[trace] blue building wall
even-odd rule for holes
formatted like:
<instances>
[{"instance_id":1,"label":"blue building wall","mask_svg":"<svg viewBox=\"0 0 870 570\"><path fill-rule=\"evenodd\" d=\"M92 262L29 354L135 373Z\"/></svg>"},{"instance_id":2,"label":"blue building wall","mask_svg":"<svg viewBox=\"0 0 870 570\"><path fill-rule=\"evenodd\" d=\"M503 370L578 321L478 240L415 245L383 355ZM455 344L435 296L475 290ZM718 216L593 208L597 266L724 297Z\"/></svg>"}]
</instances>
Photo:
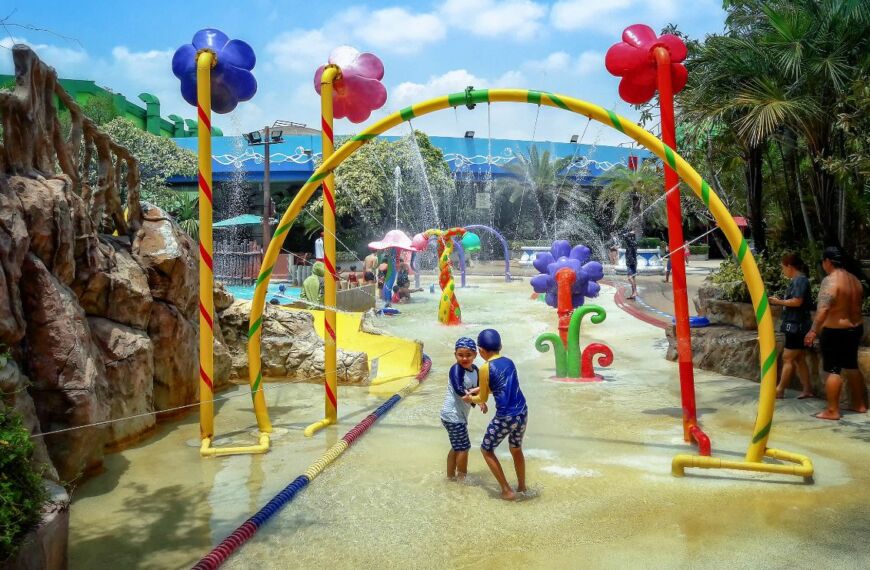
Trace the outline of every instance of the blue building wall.
<instances>
[{"instance_id":1,"label":"blue building wall","mask_svg":"<svg viewBox=\"0 0 870 570\"><path fill-rule=\"evenodd\" d=\"M567 171L582 176L584 182L591 182L596 177L617 165L627 165L629 156L637 156L642 160L650 156L650 152L622 147L541 141L431 136L431 142L443 151L445 160L456 175L482 177L490 174L495 178L511 176L504 166L516 161L519 154L527 155L532 145L536 146L539 153L549 151L553 159L569 157L573 159ZM283 143L270 145L270 179L275 182L303 182L310 177L322 152L320 135L285 136ZM247 182L262 182L264 155L262 146L249 147L242 137L224 137L212 138L213 174L215 181L229 181L239 168L244 168ZM196 152L198 142L196 138L173 138L179 146ZM196 181L174 176L170 183L187 183ZM403 137L384 135L383 140L396 141Z\"/></svg>"}]
</instances>

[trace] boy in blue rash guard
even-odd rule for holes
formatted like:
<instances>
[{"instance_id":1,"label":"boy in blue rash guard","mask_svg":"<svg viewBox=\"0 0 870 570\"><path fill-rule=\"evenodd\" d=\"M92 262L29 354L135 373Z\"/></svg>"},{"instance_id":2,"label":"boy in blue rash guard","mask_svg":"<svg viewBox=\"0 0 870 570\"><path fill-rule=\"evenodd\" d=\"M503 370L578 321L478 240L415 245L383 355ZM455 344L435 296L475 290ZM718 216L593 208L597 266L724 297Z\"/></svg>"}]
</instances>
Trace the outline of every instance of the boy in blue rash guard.
<instances>
[{"instance_id":1,"label":"boy in blue rash guard","mask_svg":"<svg viewBox=\"0 0 870 570\"><path fill-rule=\"evenodd\" d=\"M479 354L486 362L479 370L479 391L477 395L469 394L464 401L471 403L485 404L491 391L496 403L496 413L486 431L481 446L483 457L501 487L501 497L506 500L515 500L515 493L508 484L500 463L493 450L508 436L510 453L513 459L518 482L516 492L525 492L525 463L521 445L526 428L528 411L524 396L520 388L516 367L510 359L499 354L502 345L499 333L493 329L486 329L479 334L477 342Z\"/></svg>"},{"instance_id":2,"label":"boy in blue rash guard","mask_svg":"<svg viewBox=\"0 0 870 570\"><path fill-rule=\"evenodd\" d=\"M449 479L464 479L467 473L468 453L470 446L467 424L469 411L472 406L466 399L472 393L476 393L478 384L478 369L473 363L477 353L474 339L463 337L456 341L455 348L456 363L450 369L447 391L440 415L442 423L447 431L452 446L447 458L447 474ZM487 409L486 404L481 404L481 412L486 413Z\"/></svg>"}]
</instances>

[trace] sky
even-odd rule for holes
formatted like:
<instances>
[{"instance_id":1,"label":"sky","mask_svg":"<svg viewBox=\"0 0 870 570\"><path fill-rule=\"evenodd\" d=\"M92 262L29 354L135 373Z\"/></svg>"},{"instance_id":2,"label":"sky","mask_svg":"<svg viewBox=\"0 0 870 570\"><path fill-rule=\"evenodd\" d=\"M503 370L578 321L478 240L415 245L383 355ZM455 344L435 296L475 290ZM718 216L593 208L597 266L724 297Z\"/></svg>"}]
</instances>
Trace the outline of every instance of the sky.
<instances>
[{"instance_id":1,"label":"sky","mask_svg":"<svg viewBox=\"0 0 870 570\"><path fill-rule=\"evenodd\" d=\"M377 2L244 0L118 2L109 1L4 0L0 13L6 24L0 30L0 73L12 73L10 46L15 42L27 43L64 78L90 79L137 102L142 91L156 95L162 103L161 114L195 118L195 110L181 99L178 81L171 72L171 59L176 47L189 42L196 31L210 26L251 44L258 58L254 73L259 84L257 95L230 114L215 117L213 122L229 134L252 131L281 119L319 126L319 99L313 88L313 75L335 46L347 45L376 54L384 63L388 101L367 123L427 98L474 88L515 87L557 92L591 101L636 120L638 114L617 96L618 79L604 69L604 54L629 24L644 23L657 30L672 22L694 39L722 31L725 16L721 0L504 0L462 0ZM575 133L587 144L617 144L627 141L625 136L560 110L505 103L444 111L414 120L413 127L433 135L461 136L469 129L481 137L566 141ZM336 134L354 134L364 126L337 119ZM388 134L406 134L410 128L406 123Z\"/></svg>"}]
</instances>

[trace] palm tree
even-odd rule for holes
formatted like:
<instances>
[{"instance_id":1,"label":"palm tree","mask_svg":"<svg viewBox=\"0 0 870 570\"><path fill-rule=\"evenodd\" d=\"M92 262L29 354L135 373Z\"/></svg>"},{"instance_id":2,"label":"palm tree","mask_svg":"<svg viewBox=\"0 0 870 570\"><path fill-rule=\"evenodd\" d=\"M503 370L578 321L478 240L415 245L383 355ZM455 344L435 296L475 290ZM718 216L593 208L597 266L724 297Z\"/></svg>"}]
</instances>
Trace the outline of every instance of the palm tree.
<instances>
[{"instance_id":1,"label":"palm tree","mask_svg":"<svg viewBox=\"0 0 870 570\"><path fill-rule=\"evenodd\" d=\"M845 187L838 182L828 165L833 157L847 155L846 134L832 117L832 107L844 100L855 81L867 77L870 64L866 54L870 48L870 2L855 0L779 0L759 6L764 16L758 26L762 35L761 43L771 59L778 63L783 79L789 83L789 90L813 103L803 108L800 116L789 122L788 128L804 138L810 158L810 189L818 206L818 218L828 241L843 241L845 224ZM860 175L854 181L859 189L862 182Z\"/></svg>"},{"instance_id":2,"label":"palm tree","mask_svg":"<svg viewBox=\"0 0 870 570\"><path fill-rule=\"evenodd\" d=\"M556 215L561 206L570 205L570 210L575 211L588 204L588 197L572 191L573 186L568 180L565 171L572 161L572 157L566 157L553 160L548 149L539 154L537 146L533 145L529 148L528 154L518 153L517 159L504 167L513 175L513 181L498 186L498 193L511 204L519 203L520 214L527 198L534 203L536 218L536 225L544 230L547 238L555 237L556 229ZM550 228L547 223L552 223L552 233Z\"/></svg>"},{"instance_id":3,"label":"palm tree","mask_svg":"<svg viewBox=\"0 0 870 570\"><path fill-rule=\"evenodd\" d=\"M832 116L832 110L856 77L866 77L870 63L866 55L870 46L870 3L860 0L774 0L763 2L735 0L728 2L727 35L711 36L692 53L688 62L689 84L680 97L680 107L687 118L697 123L726 124L743 154L749 216L757 248L765 250L762 169L766 148L770 142L784 142L789 153L798 146L793 144L795 137L801 137L808 153L811 172L810 189L817 207L817 218L829 241L836 240L837 205L842 203L843 193L838 191L828 165L834 155L845 156L845 137ZM800 161L783 153L786 188L793 187L802 193L800 182ZM811 235L804 201L800 200L807 233Z\"/></svg>"},{"instance_id":4,"label":"palm tree","mask_svg":"<svg viewBox=\"0 0 870 570\"><path fill-rule=\"evenodd\" d=\"M653 160L646 160L635 170L622 166L614 167L598 178L603 187L598 197L599 203L603 208L610 211L613 224L621 227L630 226L638 236L642 235L645 218L650 225L666 227L664 200L657 207L649 208L664 195L662 173L657 169Z\"/></svg>"}]
</instances>

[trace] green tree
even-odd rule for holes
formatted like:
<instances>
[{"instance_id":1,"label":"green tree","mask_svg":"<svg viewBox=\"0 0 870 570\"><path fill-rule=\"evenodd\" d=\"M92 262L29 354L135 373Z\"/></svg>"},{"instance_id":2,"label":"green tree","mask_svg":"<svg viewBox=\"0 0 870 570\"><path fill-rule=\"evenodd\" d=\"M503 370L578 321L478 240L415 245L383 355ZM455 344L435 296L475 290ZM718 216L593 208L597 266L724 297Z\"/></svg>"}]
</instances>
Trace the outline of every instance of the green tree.
<instances>
[{"instance_id":1,"label":"green tree","mask_svg":"<svg viewBox=\"0 0 870 570\"><path fill-rule=\"evenodd\" d=\"M505 169L512 174L513 178L498 186L498 193L502 195L500 202L503 208L507 204L516 205L516 214L519 218L527 208L532 208L532 217L526 216L526 220L530 221L536 237L544 235L548 238L555 236L557 220L563 218L565 213L559 210L566 206L576 214L590 203L586 194L572 191L575 187L566 177L566 169L571 163L573 157L566 157L554 160L548 150L540 153L534 144L527 153L518 153L517 158L506 165ZM515 235L512 239L521 239L519 235ZM518 220L518 229L522 220Z\"/></svg>"},{"instance_id":2,"label":"green tree","mask_svg":"<svg viewBox=\"0 0 870 570\"><path fill-rule=\"evenodd\" d=\"M776 241L811 240L820 235L829 243L843 242L852 252L859 249L867 222L867 174L859 165L867 152L866 96L861 96L867 84L870 65L870 2L855 0L737 0L724 3L728 14L725 34L710 36L689 51L689 83L679 98L682 119L711 128L717 126L716 145L718 149L736 148L743 162L749 215L757 248L764 249L766 225L774 226Z\"/></svg>"},{"instance_id":3,"label":"green tree","mask_svg":"<svg viewBox=\"0 0 870 570\"><path fill-rule=\"evenodd\" d=\"M344 161L336 170L336 208L338 236L342 242L363 244L380 237L396 225L395 210L397 182L400 208L398 222L399 228L412 232L423 231L437 219L445 226L450 223L456 212L452 199L455 193L452 175L440 149L432 144L426 134L415 131L413 140L410 136L392 142L381 139L373 139ZM311 237L321 230L323 199L320 191L297 219L293 229ZM287 196L278 206L279 213L285 211L293 197ZM347 139L339 140L339 148ZM400 174L397 179L395 172L398 167Z\"/></svg>"},{"instance_id":4,"label":"green tree","mask_svg":"<svg viewBox=\"0 0 870 570\"><path fill-rule=\"evenodd\" d=\"M653 160L646 160L635 170L622 166L615 167L600 176L598 180L602 187L598 199L600 209L611 213L612 222L617 229L629 225L639 236L643 234L645 226L659 228L666 227L665 206L663 183L663 175ZM652 206L658 200L658 204Z\"/></svg>"},{"instance_id":5,"label":"green tree","mask_svg":"<svg viewBox=\"0 0 870 570\"><path fill-rule=\"evenodd\" d=\"M171 212L178 199L177 193L169 188L167 181L171 176L195 177L197 172L197 157L193 152L181 148L170 139L157 136L142 130L126 119L118 117L103 126L103 130L109 134L113 140L129 149L139 162L141 181L141 199Z\"/></svg>"}]
</instances>

